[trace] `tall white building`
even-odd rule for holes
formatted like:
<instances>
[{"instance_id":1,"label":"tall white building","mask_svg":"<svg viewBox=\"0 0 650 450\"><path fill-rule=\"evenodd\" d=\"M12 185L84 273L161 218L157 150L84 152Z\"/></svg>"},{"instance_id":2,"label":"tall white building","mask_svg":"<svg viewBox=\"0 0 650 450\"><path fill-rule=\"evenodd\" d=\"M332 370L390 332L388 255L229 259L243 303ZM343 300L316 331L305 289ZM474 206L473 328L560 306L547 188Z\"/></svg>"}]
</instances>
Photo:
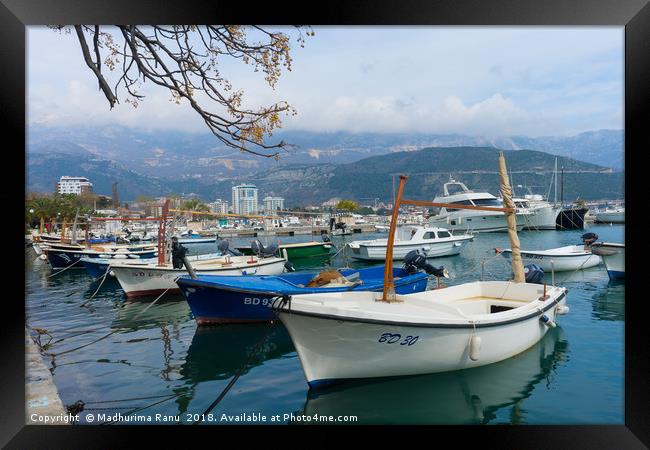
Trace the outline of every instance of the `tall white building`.
<instances>
[{"instance_id":1,"label":"tall white building","mask_svg":"<svg viewBox=\"0 0 650 450\"><path fill-rule=\"evenodd\" d=\"M61 194L74 194L79 195L85 192L92 192L93 184L85 177L81 177L61 176L60 180L57 184L57 192Z\"/></svg>"},{"instance_id":2,"label":"tall white building","mask_svg":"<svg viewBox=\"0 0 650 450\"><path fill-rule=\"evenodd\" d=\"M284 198L268 196L263 199L264 207L265 212L270 213L280 210L284 210Z\"/></svg>"},{"instance_id":3,"label":"tall white building","mask_svg":"<svg viewBox=\"0 0 650 450\"><path fill-rule=\"evenodd\" d=\"M229 202L225 200L220 199L216 199L213 203L210 204L212 212L224 214L227 214L229 209Z\"/></svg>"},{"instance_id":4,"label":"tall white building","mask_svg":"<svg viewBox=\"0 0 650 450\"><path fill-rule=\"evenodd\" d=\"M243 184L241 185L232 187L232 203L234 214L258 214L258 190L256 186L251 184Z\"/></svg>"}]
</instances>

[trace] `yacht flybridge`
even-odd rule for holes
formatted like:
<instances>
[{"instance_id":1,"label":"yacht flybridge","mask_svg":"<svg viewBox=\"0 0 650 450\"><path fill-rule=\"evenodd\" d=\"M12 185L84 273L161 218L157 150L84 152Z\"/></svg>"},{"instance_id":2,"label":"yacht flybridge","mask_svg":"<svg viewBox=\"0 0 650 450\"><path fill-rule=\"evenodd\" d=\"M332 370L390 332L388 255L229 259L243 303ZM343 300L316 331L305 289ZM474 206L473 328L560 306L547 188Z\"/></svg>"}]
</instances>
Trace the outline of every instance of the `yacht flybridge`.
<instances>
[{"instance_id":1,"label":"yacht flybridge","mask_svg":"<svg viewBox=\"0 0 650 450\"><path fill-rule=\"evenodd\" d=\"M509 230L504 214L500 211L496 211L442 207L438 214L430 217L429 223L434 226L444 227L453 231L466 232L499 232ZM451 178L443 187L443 196L435 196L434 203L456 204L460 206L503 208L502 200L487 192L478 192L468 189L466 185ZM534 215L528 208L516 208L517 230L519 231L530 222Z\"/></svg>"}]
</instances>

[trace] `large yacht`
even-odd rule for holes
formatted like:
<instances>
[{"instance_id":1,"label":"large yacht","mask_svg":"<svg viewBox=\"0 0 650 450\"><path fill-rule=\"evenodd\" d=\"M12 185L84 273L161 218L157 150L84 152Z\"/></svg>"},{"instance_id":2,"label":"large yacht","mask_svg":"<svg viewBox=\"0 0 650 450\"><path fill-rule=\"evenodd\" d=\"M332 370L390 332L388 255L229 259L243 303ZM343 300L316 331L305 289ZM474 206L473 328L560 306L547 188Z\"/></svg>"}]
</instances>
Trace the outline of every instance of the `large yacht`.
<instances>
[{"instance_id":1,"label":"large yacht","mask_svg":"<svg viewBox=\"0 0 650 450\"><path fill-rule=\"evenodd\" d=\"M430 217L428 222L433 226L443 227L453 231L472 232L488 232L507 231L508 228L504 212L448 208L442 207L437 214ZM487 192L476 192L469 189L462 183L452 179L443 185L443 195L435 197L433 201L439 203L493 207L503 207L502 200ZM530 223L533 215L529 209L518 207L516 213L517 231L521 230Z\"/></svg>"}]
</instances>

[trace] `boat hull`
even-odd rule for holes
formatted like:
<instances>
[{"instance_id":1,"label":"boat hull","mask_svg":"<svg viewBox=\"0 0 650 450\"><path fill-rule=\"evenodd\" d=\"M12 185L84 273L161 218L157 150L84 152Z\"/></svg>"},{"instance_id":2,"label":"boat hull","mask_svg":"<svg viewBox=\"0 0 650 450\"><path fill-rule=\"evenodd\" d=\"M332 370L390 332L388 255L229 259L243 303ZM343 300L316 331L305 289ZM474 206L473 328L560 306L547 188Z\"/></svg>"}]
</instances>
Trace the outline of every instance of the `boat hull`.
<instances>
[{"instance_id":1,"label":"boat hull","mask_svg":"<svg viewBox=\"0 0 650 450\"><path fill-rule=\"evenodd\" d=\"M523 230L555 230L557 218L560 213L560 209L550 205L542 207L532 208L531 209L533 213L529 216L525 216Z\"/></svg>"},{"instance_id":2,"label":"boat hull","mask_svg":"<svg viewBox=\"0 0 650 450\"><path fill-rule=\"evenodd\" d=\"M505 325L472 328L471 325L455 327L398 325L393 323L373 323L307 315L281 309L279 316L290 334L300 358L305 376L310 387L314 388L338 382L357 379L413 375L451 371L481 366L501 361L521 353L535 344L546 334L548 327L539 320L542 313L526 319ZM476 361L469 357L469 342L474 332L481 338L480 355ZM544 312L551 320L555 320L556 308L552 307ZM352 365L351 361L364 362ZM563 297L559 304L565 304Z\"/></svg>"},{"instance_id":3,"label":"boat hull","mask_svg":"<svg viewBox=\"0 0 650 450\"><path fill-rule=\"evenodd\" d=\"M571 271L585 269L597 266L601 263L601 258L597 255L593 254L567 255L549 255L532 252L521 251L521 256L524 264L536 264L546 272L556 271L554 272ZM503 255L509 258L511 257L511 250L504 250Z\"/></svg>"},{"instance_id":4,"label":"boat hull","mask_svg":"<svg viewBox=\"0 0 650 450\"><path fill-rule=\"evenodd\" d=\"M394 244L393 251L393 260L403 260L408 253L413 250L423 250L426 254L427 258L458 255L461 251L462 247L469 239L462 241L458 240L454 241L438 243L398 244ZM386 245L366 245L360 244L357 246L350 246L351 250L350 257L361 260L369 260L384 261L386 257Z\"/></svg>"},{"instance_id":5,"label":"boat hull","mask_svg":"<svg viewBox=\"0 0 650 450\"><path fill-rule=\"evenodd\" d=\"M108 253L76 251L72 250L58 250L50 248L46 251L48 262L53 269L76 268L84 268L83 264L79 261L82 257L93 258L100 258L100 255L104 255ZM155 257L157 250L150 250L152 251L133 252L129 252L113 255L125 259L146 259Z\"/></svg>"},{"instance_id":6,"label":"boat hull","mask_svg":"<svg viewBox=\"0 0 650 450\"><path fill-rule=\"evenodd\" d=\"M595 219L595 223L608 223L621 224L625 223L625 212L603 212L601 213L597 213Z\"/></svg>"},{"instance_id":7,"label":"boat hull","mask_svg":"<svg viewBox=\"0 0 650 450\"><path fill-rule=\"evenodd\" d=\"M508 226L504 214L491 214L487 213L483 215L475 215L470 217L463 215L459 215L455 216L449 215L442 217L434 217L430 218L429 223L433 226L442 227L457 232L507 232ZM521 215L517 215L517 230L521 231L526 223L526 220Z\"/></svg>"},{"instance_id":8,"label":"boat hull","mask_svg":"<svg viewBox=\"0 0 650 450\"><path fill-rule=\"evenodd\" d=\"M112 271L128 298L143 296L155 295L165 292L181 292L175 281L177 277L188 274L185 269L175 269L163 267L130 267L124 266L113 266ZM280 275L284 270L285 261L281 259L275 259L267 263L259 264L264 260L258 260L258 264L245 267L224 268L200 270L196 268L197 273L206 274L235 276L248 275Z\"/></svg>"},{"instance_id":9,"label":"boat hull","mask_svg":"<svg viewBox=\"0 0 650 450\"><path fill-rule=\"evenodd\" d=\"M558 215L556 221L556 229L561 230L580 229L584 229L584 218L589 209L585 208L572 208L570 209L563 209Z\"/></svg>"},{"instance_id":10,"label":"boat hull","mask_svg":"<svg viewBox=\"0 0 650 450\"><path fill-rule=\"evenodd\" d=\"M625 279L625 248L624 244L615 244L599 243L592 246L592 251L601 257L610 278L611 279Z\"/></svg>"},{"instance_id":11,"label":"boat hull","mask_svg":"<svg viewBox=\"0 0 650 450\"><path fill-rule=\"evenodd\" d=\"M321 258L329 256L331 252L332 246L331 244L321 243L315 243L312 245L291 246L293 245L279 245L280 251L286 250L288 260L293 262L300 259ZM254 251L249 247L239 247L236 249L245 255L252 255Z\"/></svg>"},{"instance_id":12,"label":"boat hull","mask_svg":"<svg viewBox=\"0 0 650 450\"><path fill-rule=\"evenodd\" d=\"M205 281L183 277L177 281L182 293L186 299L198 324L229 323L265 322L277 319L275 312L271 309L274 299L283 294L340 292L352 290L357 291L373 291L377 292L383 290L383 266L376 268L365 269L370 279L366 278L365 273L360 276L365 283L354 288L346 287L296 288L296 286L275 286L271 283L266 283L256 277L251 279L250 285L252 289L247 290L237 286L215 285ZM416 292L422 292L426 289L428 278L426 274L420 273L404 276L402 269L396 269L397 275L403 275L395 283L395 289L398 294L408 294ZM344 276L357 272L364 272L363 268L359 271L353 269L341 271ZM318 273L305 274L304 283ZM285 277L290 280L291 274Z\"/></svg>"}]
</instances>

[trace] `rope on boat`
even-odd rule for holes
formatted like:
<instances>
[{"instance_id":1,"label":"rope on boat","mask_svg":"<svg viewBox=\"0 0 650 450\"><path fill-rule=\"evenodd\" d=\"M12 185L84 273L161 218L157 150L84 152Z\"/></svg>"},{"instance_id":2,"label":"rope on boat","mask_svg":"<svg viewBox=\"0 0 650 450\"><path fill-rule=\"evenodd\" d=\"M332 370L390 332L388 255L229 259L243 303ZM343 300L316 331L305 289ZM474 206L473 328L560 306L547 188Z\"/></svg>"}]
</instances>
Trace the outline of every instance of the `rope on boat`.
<instances>
[{"instance_id":1,"label":"rope on boat","mask_svg":"<svg viewBox=\"0 0 650 450\"><path fill-rule=\"evenodd\" d=\"M47 278L49 278L59 274L65 271L76 264L79 261L75 261L70 264L70 265L59 271L48 276Z\"/></svg>"},{"instance_id":2,"label":"rope on boat","mask_svg":"<svg viewBox=\"0 0 650 450\"><path fill-rule=\"evenodd\" d=\"M270 320L269 324L269 328L267 332L257 343L250 352L246 361L239 368L236 373L219 395L199 417L199 418L191 424L196 425L201 423L204 417L212 411L216 407L238 380L252 361L254 356L256 356L262 346L272 334L274 322Z\"/></svg>"},{"instance_id":3,"label":"rope on boat","mask_svg":"<svg viewBox=\"0 0 650 450\"><path fill-rule=\"evenodd\" d=\"M107 268L97 289L96 290L87 301L81 304L80 307L83 307L91 301L99 291L105 280L108 273L109 273L110 269L110 263L109 263Z\"/></svg>"}]
</instances>

